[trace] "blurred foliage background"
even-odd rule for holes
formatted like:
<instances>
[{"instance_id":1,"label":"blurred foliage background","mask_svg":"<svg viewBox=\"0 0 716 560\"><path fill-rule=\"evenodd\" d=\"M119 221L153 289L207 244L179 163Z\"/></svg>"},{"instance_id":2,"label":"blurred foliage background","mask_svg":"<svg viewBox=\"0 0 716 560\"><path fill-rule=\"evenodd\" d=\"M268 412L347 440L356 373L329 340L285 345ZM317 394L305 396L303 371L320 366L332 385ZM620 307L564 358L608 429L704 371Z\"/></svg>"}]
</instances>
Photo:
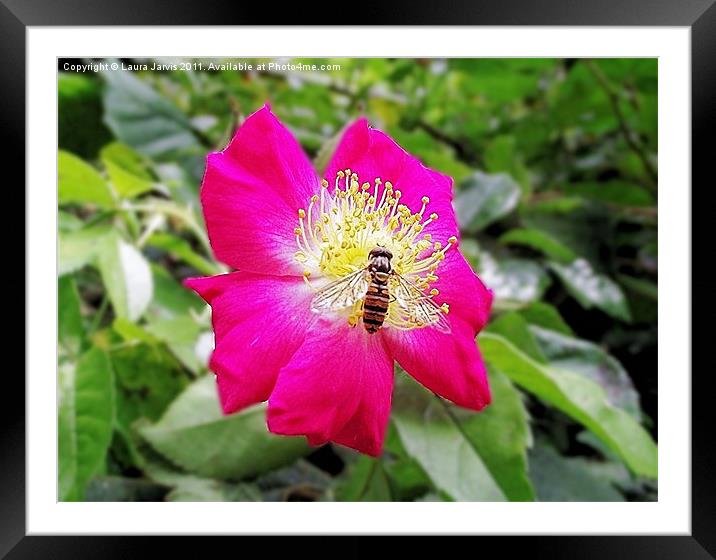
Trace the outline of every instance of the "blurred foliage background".
<instances>
[{"instance_id":1,"label":"blurred foliage background","mask_svg":"<svg viewBox=\"0 0 716 560\"><path fill-rule=\"evenodd\" d=\"M649 501L656 499L657 293L657 61L653 59L560 60L556 59L429 59L233 60L254 65L254 71L207 70L208 64L227 60L117 60L138 66L135 71L63 72L66 61L59 61L59 311L59 499L64 500L375 500ZM455 178L455 203L464 237L462 250L497 296L491 324L478 340L489 368L494 403L480 415L459 409L437 399L398 370L390 428L383 457L373 460L333 444L312 450L299 438L284 438L266 433L263 405L232 416L221 416L213 379L204 366L213 346L209 307L179 283L186 277L219 273L227 270L213 259L203 225L198 194L206 153L224 148L241 120L266 102L291 129L320 169L326 163L342 127L362 114L426 164ZM335 70L315 72L257 66L268 62L339 65ZM152 71L153 63L188 65L188 69Z\"/></svg>"}]
</instances>

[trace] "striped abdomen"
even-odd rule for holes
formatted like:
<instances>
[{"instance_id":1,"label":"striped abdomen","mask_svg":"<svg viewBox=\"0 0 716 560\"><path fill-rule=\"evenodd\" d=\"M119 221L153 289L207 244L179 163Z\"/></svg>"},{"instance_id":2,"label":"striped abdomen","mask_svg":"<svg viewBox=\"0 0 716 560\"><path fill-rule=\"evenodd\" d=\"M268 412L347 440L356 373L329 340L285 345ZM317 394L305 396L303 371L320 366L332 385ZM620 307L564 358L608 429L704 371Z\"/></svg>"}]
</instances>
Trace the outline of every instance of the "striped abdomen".
<instances>
[{"instance_id":1,"label":"striped abdomen","mask_svg":"<svg viewBox=\"0 0 716 560\"><path fill-rule=\"evenodd\" d=\"M387 315L389 304L389 296L387 280L383 281L373 276L369 285L363 304L363 323L366 329L370 333L375 333L380 329Z\"/></svg>"}]
</instances>

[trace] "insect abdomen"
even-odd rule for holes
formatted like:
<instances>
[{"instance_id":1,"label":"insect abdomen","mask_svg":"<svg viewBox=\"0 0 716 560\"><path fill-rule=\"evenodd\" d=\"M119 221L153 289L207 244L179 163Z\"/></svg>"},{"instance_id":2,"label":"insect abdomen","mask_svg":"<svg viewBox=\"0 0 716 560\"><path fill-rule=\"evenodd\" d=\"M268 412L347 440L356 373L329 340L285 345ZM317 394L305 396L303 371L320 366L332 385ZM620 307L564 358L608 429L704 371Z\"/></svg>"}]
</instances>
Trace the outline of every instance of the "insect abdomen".
<instances>
[{"instance_id":1,"label":"insect abdomen","mask_svg":"<svg viewBox=\"0 0 716 560\"><path fill-rule=\"evenodd\" d=\"M389 305L389 296L387 282L382 282L373 277L369 285L363 304L363 322L366 329L369 333L376 333L381 327L387 314Z\"/></svg>"}]
</instances>

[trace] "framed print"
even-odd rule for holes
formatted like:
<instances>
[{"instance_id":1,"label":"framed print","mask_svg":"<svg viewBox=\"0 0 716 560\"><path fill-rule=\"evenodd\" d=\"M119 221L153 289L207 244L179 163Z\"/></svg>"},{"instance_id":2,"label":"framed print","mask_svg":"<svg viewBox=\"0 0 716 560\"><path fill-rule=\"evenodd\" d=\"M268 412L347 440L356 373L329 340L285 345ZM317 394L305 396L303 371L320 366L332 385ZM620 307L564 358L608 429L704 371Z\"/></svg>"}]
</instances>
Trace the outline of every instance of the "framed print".
<instances>
[{"instance_id":1,"label":"framed print","mask_svg":"<svg viewBox=\"0 0 716 560\"><path fill-rule=\"evenodd\" d=\"M555 0L535 9L512 4L454 6L438 14L418 3L399 17L385 6L368 8L347 26L301 27L288 10L264 27L247 12L236 22L218 21L213 10L189 2L165 15L152 3L79 7L5 1L2 7L6 128L14 137L7 158L27 165L8 165L14 183L27 185L26 410L6 411L2 549L10 557L98 554L110 545L120 555L135 554L139 543L116 535L494 535L508 547L529 546L558 557L711 556L716 548L710 529L714 516L708 375L692 371L692 288L714 288L706 269L691 283L693 244L710 239L692 213L692 184L706 174L706 135L713 121L715 8L709 0L680 3L621 2L579 7Z\"/></svg>"}]
</instances>

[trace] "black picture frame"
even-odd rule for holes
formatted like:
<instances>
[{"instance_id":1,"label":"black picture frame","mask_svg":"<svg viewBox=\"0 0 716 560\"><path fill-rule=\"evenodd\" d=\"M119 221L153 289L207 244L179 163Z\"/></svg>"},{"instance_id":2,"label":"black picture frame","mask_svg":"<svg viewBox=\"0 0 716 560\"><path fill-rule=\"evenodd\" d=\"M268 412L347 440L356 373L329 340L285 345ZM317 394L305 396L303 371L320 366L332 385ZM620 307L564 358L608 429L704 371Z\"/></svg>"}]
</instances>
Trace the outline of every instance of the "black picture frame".
<instances>
[{"instance_id":1,"label":"black picture frame","mask_svg":"<svg viewBox=\"0 0 716 560\"><path fill-rule=\"evenodd\" d=\"M692 33L692 185L704 183L698 204L692 204L692 256L692 299L700 295L698 309L702 321L716 318L714 303L716 284L708 269L715 255L705 220L696 220L696 214L711 210L704 194L714 182L711 166L713 157L708 139L716 129L716 0L539 0L461 1L448 4L431 0L363 3L349 16L328 6L283 3L267 21L265 7L259 3L246 6L226 1L95 0L0 0L0 70L3 86L1 106L6 162L22 162L25 149L25 96L26 32L28 26L96 25L206 25L317 24L316 20L306 21L307 16L322 14L333 18L332 25L554 25L577 26L689 26ZM716 422L710 382L713 376L712 368L695 369L692 378L692 531L690 536L606 536L482 537L476 553L487 554L494 548L503 556L525 551L532 556L555 558L650 558L716 558L716 462L711 431ZM131 558L149 556L153 537L73 537L25 536L25 427L24 380L13 367L5 372L5 403L0 407L2 443L0 478L0 558ZM709 344L710 328L698 329L692 318L693 358L700 356L702 365L714 362L705 357ZM24 165L6 165L3 171L6 184L25 185ZM355 544L341 545L346 554L357 557L377 549L356 537ZM207 553L206 545L184 539L180 545L184 553ZM11 193L13 204L25 198ZM668 372L672 375L686 376L691 372ZM48 321L55 311L48 310Z\"/></svg>"}]
</instances>

